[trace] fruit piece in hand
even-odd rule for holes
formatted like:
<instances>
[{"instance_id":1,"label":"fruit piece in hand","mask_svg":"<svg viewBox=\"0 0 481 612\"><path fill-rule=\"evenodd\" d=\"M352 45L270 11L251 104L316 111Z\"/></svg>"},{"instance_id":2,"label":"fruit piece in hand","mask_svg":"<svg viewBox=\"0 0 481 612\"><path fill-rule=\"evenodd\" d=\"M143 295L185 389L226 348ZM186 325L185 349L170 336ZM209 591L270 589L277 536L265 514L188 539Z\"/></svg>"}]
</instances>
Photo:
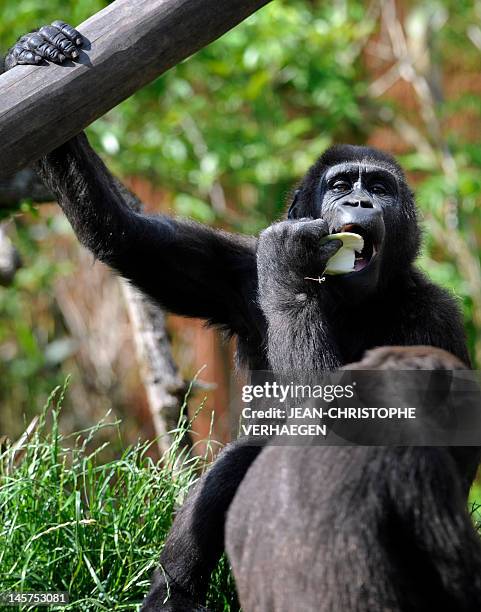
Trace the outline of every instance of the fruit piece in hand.
<instances>
[{"instance_id":1,"label":"fruit piece in hand","mask_svg":"<svg viewBox=\"0 0 481 612\"><path fill-rule=\"evenodd\" d=\"M345 274L355 270L355 252L361 252L364 246L364 240L360 235L349 232L342 232L335 234L331 234L327 236L322 240L321 244L327 241L334 240L338 240L342 241L343 245L328 261L324 274L333 275Z\"/></svg>"}]
</instances>

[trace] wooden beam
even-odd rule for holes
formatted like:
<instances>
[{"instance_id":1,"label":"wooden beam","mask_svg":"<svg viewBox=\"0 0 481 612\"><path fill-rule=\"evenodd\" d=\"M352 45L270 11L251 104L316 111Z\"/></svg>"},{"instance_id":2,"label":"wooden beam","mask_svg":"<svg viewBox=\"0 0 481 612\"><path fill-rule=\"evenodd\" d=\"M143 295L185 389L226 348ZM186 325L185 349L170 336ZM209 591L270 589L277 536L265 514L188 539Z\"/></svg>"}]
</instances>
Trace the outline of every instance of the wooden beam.
<instances>
[{"instance_id":1,"label":"wooden beam","mask_svg":"<svg viewBox=\"0 0 481 612\"><path fill-rule=\"evenodd\" d=\"M87 41L77 64L41 66L18 66L0 77L0 178L8 176L62 144L123 100L170 68L219 37L270 0L117 0L77 27Z\"/></svg>"}]
</instances>

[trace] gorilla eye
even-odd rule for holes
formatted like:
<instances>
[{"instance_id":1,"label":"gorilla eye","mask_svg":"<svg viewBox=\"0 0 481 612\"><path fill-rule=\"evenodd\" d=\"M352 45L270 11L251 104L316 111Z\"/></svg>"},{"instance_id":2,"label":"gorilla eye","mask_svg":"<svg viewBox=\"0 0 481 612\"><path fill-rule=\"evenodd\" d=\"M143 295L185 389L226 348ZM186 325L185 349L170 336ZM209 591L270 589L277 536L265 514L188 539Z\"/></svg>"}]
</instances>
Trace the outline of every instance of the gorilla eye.
<instances>
[{"instance_id":1,"label":"gorilla eye","mask_svg":"<svg viewBox=\"0 0 481 612\"><path fill-rule=\"evenodd\" d=\"M386 186L382 183L375 183L371 188L371 192L377 195L386 195L388 191Z\"/></svg>"},{"instance_id":2,"label":"gorilla eye","mask_svg":"<svg viewBox=\"0 0 481 612\"><path fill-rule=\"evenodd\" d=\"M335 191L340 193L350 191L351 187L350 183L344 180L337 180L332 184L331 188Z\"/></svg>"}]
</instances>

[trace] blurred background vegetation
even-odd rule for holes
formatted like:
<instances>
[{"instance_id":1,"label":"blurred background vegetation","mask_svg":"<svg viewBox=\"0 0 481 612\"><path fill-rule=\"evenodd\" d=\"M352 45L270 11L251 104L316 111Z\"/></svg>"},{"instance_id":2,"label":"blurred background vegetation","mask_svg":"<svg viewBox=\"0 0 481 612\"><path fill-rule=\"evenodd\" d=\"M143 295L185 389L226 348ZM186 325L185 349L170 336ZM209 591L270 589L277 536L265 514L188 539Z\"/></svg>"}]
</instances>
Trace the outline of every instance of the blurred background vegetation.
<instances>
[{"instance_id":1,"label":"blurred background vegetation","mask_svg":"<svg viewBox=\"0 0 481 612\"><path fill-rule=\"evenodd\" d=\"M282 215L290 190L324 148L334 142L369 143L394 153L405 167L416 190L425 232L425 244L420 264L430 277L453 292L462 304L471 355L476 366L481 367L481 278L479 257L481 246L481 116L481 2L462 0L414 2L339 0L275 0L229 33L130 98L87 129L90 139L107 163L146 203L148 210L182 215L237 231L255 233ZM67 426L86 427L111 409L124 419L126 440L152 436L145 394L140 382L129 324L118 283L106 269L78 246L69 226L55 205L39 205L23 200L15 211L3 210L4 228L24 262L11 285L0 289L0 431L16 438L56 384L73 374L63 418L71 421ZM186 379L207 361L206 379L217 384L209 405L216 410L217 436L226 439L225 412L230 348L223 347L214 332L203 331L200 324L169 319L176 357ZM99 0L59 1L3 0L0 27L0 49L5 50L23 33L60 17L75 26L107 4Z\"/></svg>"}]
</instances>

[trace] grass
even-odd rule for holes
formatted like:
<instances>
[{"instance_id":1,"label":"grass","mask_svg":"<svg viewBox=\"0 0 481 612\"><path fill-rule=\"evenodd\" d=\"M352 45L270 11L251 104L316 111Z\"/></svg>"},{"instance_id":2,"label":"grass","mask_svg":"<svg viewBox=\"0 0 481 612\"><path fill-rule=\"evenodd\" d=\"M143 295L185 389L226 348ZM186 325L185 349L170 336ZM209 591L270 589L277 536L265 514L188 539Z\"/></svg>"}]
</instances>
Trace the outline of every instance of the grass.
<instances>
[{"instance_id":1,"label":"grass","mask_svg":"<svg viewBox=\"0 0 481 612\"><path fill-rule=\"evenodd\" d=\"M192 455L179 445L187 426L178 428L172 447L157 464L148 455L149 444L141 444L126 450L119 459L102 462L102 454L108 444L103 444L95 450L97 434L106 427L117 428L119 423L101 422L87 430L65 437L59 433L58 419L65 388L54 391L28 441L5 449L0 454L0 591L67 591L70 596L70 605L59 608L52 605L51 610L74 610L78 612L138 610L142 599L148 590L152 571L157 562L163 542L172 522L174 511L198 476L203 459ZM217 612L233 612L238 610L234 585L227 563L223 558L213 574L209 591L208 606ZM481 524L481 489L476 484L471 493L470 509L479 530Z\"/></svg>"},{"instance_id":2,"label":"grass","mask_svg":"<svg viewBox=\"0 0 481 612\"><path fill-rule=\"evenodd\" d=\"M51 396L29 441L24 442L21 449L11 446L0 453L0 591L64 591L70 594L70 604L62 607L51 606L50 610L103 611L138 610L142 599L148 590L152 571L157 562L162 544L172 522L174 511L196 479L203 461L179 446L184 430L180 428L170 449L157 464L147 454L149 444L141 444L126 450L120 458L105 462L100 459L107 443L92 452L97 434L106 427L119 427L105 422L71 436L63 437L59 431L58 418L65 389L57 389ZM209 603L213 610L226 612L236 610L235 591L226 561L222 560L214 574L209 593Z\"/></svg>"},{"instance_id":3,"label":"grass","mask_svg":"<svg viewBox=\"0 0 481 612\"><path fill-rule=\"evenodd\" d=\"M476 529L481 537L481 470L478 473L478 478L472 487L470 493L468 503L468 509L471 515Z\"/></svg>"}]
</instances>

